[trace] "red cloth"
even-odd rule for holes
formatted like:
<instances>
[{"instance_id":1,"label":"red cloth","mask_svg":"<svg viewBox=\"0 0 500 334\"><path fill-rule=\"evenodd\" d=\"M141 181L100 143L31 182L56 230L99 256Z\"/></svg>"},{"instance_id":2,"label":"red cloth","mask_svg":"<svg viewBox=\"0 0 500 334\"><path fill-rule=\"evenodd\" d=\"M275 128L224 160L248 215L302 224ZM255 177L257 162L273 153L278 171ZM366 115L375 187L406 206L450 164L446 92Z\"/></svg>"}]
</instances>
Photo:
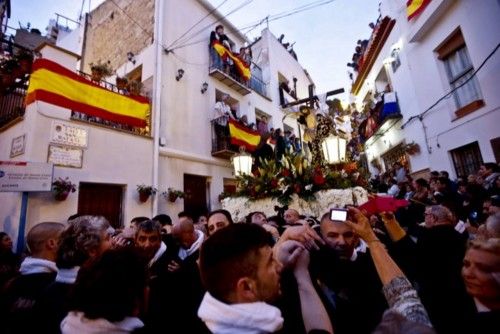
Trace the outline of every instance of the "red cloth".
<instances>
[{"instance_id":1,"label":"red cloth","mask_svg":"<svg viewBox=\"0 0 500 334\"><path fill-rule=\"evenodd\" d=\"M403 207L409 205L409 201L405 200L396 199L391 196L376 196L367 202L359 207L360 210L365 210L368 215L377 214L381 212L388 211L393 212L397 210L398 208Z\"/></svg>"}]
</instances>

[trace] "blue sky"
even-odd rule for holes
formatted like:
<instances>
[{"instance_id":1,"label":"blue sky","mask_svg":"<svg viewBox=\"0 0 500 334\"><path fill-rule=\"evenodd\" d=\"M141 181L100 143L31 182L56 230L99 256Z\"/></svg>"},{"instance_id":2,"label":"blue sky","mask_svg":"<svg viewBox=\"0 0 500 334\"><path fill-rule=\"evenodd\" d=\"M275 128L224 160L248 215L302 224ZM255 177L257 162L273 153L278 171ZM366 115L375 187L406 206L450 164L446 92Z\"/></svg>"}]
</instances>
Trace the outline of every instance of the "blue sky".
<instances>
[{"instance_id":1,"label":"blue sky","mask_svg":"<svg viewBox=\"0 0 500 334\"><path fill-rule=\"evenodd\" d=\"M378 15L378 0L335 0L328 4L268 23L270 29L276 36L285 33L285 42L295 42L294 48L303 67L308 70L316 84L318 93L343 87L347 90L350 84L347 74L348 69L346 65L351 59L357 39L369 38L370 30L367 23L375 21ZM15 27L19 26L19 20L24 26L29 21L32 27L40 29L44 33L49 19L55 18L55 12L77 20L82 4L82 0L11 0L12 8L12 13L9 25ZM227 18L238 27L243 27L267 16L291 10L318 1L314 0L253 0L247 5ZM221 13L226 13L249 0L229 0L218 9ZM94 8L104 0L85 0L84 11L88 11L90 2L90 8ZM253 30L249 35L252 40L265 26L265 24ZM214 6L218 6L224 0L209 0ZM205 26L204 21L199 26Z\"/></svg>"}]
</instances>

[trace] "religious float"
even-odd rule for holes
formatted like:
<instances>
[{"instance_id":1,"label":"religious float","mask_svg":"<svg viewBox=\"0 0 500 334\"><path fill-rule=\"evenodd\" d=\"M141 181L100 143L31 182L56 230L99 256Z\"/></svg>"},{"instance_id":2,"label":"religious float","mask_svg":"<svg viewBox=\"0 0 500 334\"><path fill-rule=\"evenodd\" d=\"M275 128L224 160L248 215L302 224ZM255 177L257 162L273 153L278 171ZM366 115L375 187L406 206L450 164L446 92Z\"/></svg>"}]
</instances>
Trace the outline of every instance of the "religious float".
<instances>
[{"instance_id":1,"label":"religious float","mask_svg":"<svg viewBox=\"0 0 500 334\"><path fill-rule=\"evenodd\" d=\"M368 193L365 188L366 184L365 179L358 169L357 162L342 163L334 165L311 165L305 157L299 154L286 154L280 162L272 161L261 161L260 166L255 169L253 173L243 174L237 177L238 183L238 191L234 196L223 198L222 207L230 212L235 222L244 221L246 216L252 211L261 211L268 216L277 215L277 209L285 206L298 210L301 214L319 218L331 208L342 208L348 205L361 205L368 201Z\"/></svg>"}]
</instances>

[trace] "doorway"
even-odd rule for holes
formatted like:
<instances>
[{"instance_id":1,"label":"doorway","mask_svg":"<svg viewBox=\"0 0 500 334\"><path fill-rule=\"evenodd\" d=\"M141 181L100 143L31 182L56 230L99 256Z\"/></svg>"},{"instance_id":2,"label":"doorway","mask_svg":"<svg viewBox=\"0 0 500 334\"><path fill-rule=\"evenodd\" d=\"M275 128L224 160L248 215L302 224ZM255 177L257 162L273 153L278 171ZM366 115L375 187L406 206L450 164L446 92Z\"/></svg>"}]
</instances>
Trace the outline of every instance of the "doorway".
<instances>
[{"instance_id":1,"label":"doorway","mask_svg":"<svg viewBox=\"0 0 500 334\"><path fill-rule=\"evenodd\" d=\"M119 228L123 227L123 194L124 186L112 184L94 183L81 182L79 185L78 206L78 214L83 215L100 215L106 218L114 228Z\"/></svg>"},{"instance_id":2,"label":"doorway","mask_svg":"<svg viewBox=\"0 0 500 334\"><path fill-rule=\"evenodd\" d=\"M196 175L184 174L184 190L185 194L184 201L184 210L195 217L201 214L207 214L210 209L208 204L209 202L209 192L210 184L208 178L203 176Z\"/></svg>"}]
</instances>

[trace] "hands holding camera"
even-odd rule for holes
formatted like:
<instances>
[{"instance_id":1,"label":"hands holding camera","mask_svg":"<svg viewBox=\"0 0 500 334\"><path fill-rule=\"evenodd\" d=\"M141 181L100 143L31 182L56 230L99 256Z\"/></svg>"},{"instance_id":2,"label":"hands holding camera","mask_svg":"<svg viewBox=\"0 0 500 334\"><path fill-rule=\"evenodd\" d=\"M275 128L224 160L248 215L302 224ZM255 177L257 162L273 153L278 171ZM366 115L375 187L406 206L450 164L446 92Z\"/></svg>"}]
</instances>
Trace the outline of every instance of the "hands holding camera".
<instances>
[{"instance_id":1,"label":"hands holding camera","mask_svg":"<svg viewBox=\"0 0 500 334\"><path fill-rule=\"evenodd\" d=\"M369 220L359 209L352 207L348 207L348 220L344 221L350 227L351 227L356 234L367 243L374 242L380 242L372 228L370 224Z\"/></svg>"}]
</instances>

